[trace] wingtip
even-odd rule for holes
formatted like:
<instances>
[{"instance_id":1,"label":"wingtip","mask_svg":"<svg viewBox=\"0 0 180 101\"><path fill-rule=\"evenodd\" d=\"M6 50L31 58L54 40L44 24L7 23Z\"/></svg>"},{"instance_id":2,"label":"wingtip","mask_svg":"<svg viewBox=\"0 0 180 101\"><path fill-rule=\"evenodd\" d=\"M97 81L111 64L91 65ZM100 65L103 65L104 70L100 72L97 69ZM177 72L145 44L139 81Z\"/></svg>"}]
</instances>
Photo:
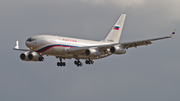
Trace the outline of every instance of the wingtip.
<instances>
[{"instance_id":1,"label":"wingtip","mask_svg":"<svg viewBox=\"0 0 180 101\"><path fill-rule=\"evenodd\" d=\"M174 32L176 32L177 28L175 28Z\"/></svg>"}]
</instances>

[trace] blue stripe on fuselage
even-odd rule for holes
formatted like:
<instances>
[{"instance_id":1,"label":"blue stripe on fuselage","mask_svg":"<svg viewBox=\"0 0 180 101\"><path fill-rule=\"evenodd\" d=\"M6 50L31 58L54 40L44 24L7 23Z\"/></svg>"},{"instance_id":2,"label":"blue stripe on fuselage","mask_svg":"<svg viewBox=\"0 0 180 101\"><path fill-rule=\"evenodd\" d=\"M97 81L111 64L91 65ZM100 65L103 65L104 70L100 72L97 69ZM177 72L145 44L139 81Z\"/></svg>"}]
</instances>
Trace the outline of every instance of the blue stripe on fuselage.
<instances>
[{"instance_id":1,"label":"blue stripe on fuselage","mask_svg":"<svg viewBox=\"0 0 180 101\"><path fill-rule=\"evenodd\" d=\"M36 51L37 52L41 53L44 52L49 49L53 47L66 47L70 48L79 47L77 46L67 45L57 44L53 44L55 45L50 45L42 48Z\"/></svg>"}]
</instances>

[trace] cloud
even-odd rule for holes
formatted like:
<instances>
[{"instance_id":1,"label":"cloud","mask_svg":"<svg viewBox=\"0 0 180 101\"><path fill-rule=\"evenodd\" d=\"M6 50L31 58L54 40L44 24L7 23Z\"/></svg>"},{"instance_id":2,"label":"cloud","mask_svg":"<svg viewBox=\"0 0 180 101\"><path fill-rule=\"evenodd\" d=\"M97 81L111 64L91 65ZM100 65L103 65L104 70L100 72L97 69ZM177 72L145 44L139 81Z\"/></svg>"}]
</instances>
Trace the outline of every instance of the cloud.
<instances>
[{"instance_id":1,"label":"cloud","mask_svg":"<svg viewBox=\"0 0 180 101\"><path fill-rule=\"evenodd\" d=\"M112 6L113 5L123 8L133 7L137 6L141 6L146 2L143 0L79 0L85 2L89 2L93 3L97 5L108 5Z\"/></svg>"},{"instance_id":2,"label":"cloud","mask_svg":"<svg viewBox=\"0 0 180 101\"><path fill-rule=\"evenodd\" d=\"M68 101L90 101L94 100L99 101L120 100L131 101L139 101L144 100L148 101L157 100L163 101L176 100L180 100L179 94L180 88L180 80L179 82L180 74L177 72L180 71L179 64L179 52L180 48L173 45L179 42L178 30L174 38L160 41L155 41L152 46L146 47L144 46L137 49L133 48L129 49L125 55L113 55L107 58L96 60L94 65L85 65L81 68L77 68L73 63L75 59L69 60L62 60L67 63L66 67L60 68L56 67L56 64L59 60L54 57L45 57L45 61L42 63L30 62L24 62L20 60L19 55L24 52L17 52L12 50L17 39L20 41L20 47L25 48L26 47L24 43L28 37L39 34L54 34L66 36L99 40L105 36L114 23L119 14L126 13L127 17L121 38L123 42L134 41L165 36L170 35L172 30L176 27L180 26L178 22L180 15L178 11L180 8L178 5L180 1L176 0L130 0L80 0L31 0L27 1L19 0L3 0L0 4L0 22L1 44L2 48L0 54L2 58L0 58L1 65L0 72L1 88L0 97L3 101L28 101L32 100L39 101L59 100ZM84 59L80 61L84 63ZM175 20L177 23L173 24Z\"/></svg>"},{"instance_id":3,"label":"cloud","mask_svg":"<svg viewBox=\"0 0 180 101\"><path fill-rule=\"evenodd\" d=\"M166 17L170 18L168 20L176 21L180 21L180 14L178 13L177 12L178 9L180 9L180 5L179 7L180 1L178 0L170 0L172 1L166 0L160 0L156 1L152 0L78 0L85 3L91 3L97 5L99 5L109 7L115 7L120 8L125 10L126 9L132 8L135 9L144 10L148 12L148 11L158 13L162 15L162 12Z\"/></svg>"},{"instance_id":4,"label":"cloud","mask_svg":"<svg viewBox=\"0 0 180 101\"><path fill-rule=\"evenodd\" d=\"M169 18L169 20L176 20L180 21L180 14L178 13L177 12L179 8L180 10L180 5L179 7L180 1L178 0L174 0L168 1L170 0L166 0L160 1L162 0L156 1L154 1L148 0L146 4L146 8L153 10L155 12L159 12L160 15L164 14L165 16L163 17L168 16Z\"/></svg>"}]
</instances>

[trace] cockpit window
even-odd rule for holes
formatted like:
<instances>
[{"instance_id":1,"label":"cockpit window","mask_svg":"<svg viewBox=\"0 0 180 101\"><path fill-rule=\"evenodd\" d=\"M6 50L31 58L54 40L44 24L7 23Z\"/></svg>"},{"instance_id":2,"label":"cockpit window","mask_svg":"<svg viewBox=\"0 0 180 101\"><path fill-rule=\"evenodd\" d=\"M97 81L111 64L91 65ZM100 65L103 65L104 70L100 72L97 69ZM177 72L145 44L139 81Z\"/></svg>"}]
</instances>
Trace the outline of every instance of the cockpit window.
<instances>
[{"instance_id":1,"label":"cockpit window","mask_svg":"<svg viewBox=\"0 0 180 101\"><path fill-rule=\"evenodd\" d=\"M28 42L36 41L36 39L30 38L28 38L27 41Z\"/></svg>"}]
</instances>

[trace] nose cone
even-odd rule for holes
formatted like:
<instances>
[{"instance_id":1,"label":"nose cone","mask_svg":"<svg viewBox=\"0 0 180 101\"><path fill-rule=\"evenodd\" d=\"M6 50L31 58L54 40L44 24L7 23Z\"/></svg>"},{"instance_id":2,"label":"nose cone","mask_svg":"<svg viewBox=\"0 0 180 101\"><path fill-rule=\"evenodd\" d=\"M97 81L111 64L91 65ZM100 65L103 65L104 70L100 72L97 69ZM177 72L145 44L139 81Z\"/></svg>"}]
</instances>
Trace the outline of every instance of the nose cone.
<instances>
[{"instance_id":1,"label":"nose cone","mask_svg":"<svg viewBox=\"0 0 180 101\"><path fill-rule=\"evenodd\" d=\"M33 38L29 38L26 40L26 44L25 42L26 46L30 49L33 49L34 47L34 42L37 40Z\"/></svg>"},{"instance_id":2,"label":"nose cone","mask_svg":"<svg viewBox=\"0 0 180 101\"><path fill-rule=\"evenodd\" d=\"M29 42L27 42L25 43L28 48L32 47L32 44Z\"/></svg>"}]
</instances>

